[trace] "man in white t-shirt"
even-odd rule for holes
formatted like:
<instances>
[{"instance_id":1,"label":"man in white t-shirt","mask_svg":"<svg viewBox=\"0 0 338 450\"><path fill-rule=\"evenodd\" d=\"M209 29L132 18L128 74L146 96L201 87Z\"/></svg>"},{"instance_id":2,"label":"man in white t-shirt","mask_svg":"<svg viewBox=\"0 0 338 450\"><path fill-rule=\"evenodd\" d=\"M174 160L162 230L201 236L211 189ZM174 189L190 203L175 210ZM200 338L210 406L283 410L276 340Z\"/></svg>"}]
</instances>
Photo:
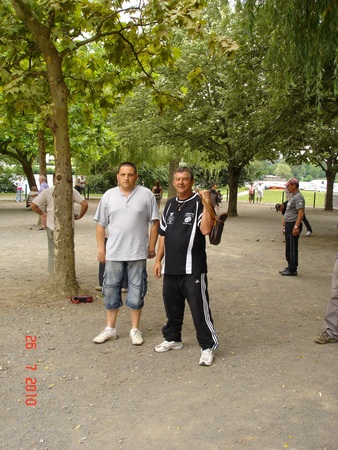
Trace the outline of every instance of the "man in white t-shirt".
<instances>
[{"instance_id":1,"label":"man in white t-shirt","mask_svg":"<svg viewBox=\"0 0 338 450\"><path fill-rule=\"evenodd\" d=\"M257 194L256 199L257 197L257 203L261 203L263 196L264 188L261 182L259 182L256 186L256 190Z\"/></svg>"},{"instance_id":2,"label":"man in white t-shirt","mask_svg":"<svg viewBox=\"0 0 338 450\"><path fill-rule=\"evenodd\" d=\"M126 302L131 314L131 326L130 337L133 345L141 345L143 341L142 333L138 329L147 287L146 259L155 257L155 248L158 236L159 216L155 198L150 189L135 184L138 178L136 166L129 162L124 162L119 166L117 177L118 186L109 190L103 195L96 212L94 219L97 223L96 228L96 234L98 249L98 261L105 264L105 271L102 289L105 307L107 311L107 326L99 335L94 338L93 342L99 344L118 337L116 327L116 321L119 309L122 305L121 289L125 271L128 276L128 291ZM105 246L106 230L108 238Z\"/></svg>"}]
</instances>

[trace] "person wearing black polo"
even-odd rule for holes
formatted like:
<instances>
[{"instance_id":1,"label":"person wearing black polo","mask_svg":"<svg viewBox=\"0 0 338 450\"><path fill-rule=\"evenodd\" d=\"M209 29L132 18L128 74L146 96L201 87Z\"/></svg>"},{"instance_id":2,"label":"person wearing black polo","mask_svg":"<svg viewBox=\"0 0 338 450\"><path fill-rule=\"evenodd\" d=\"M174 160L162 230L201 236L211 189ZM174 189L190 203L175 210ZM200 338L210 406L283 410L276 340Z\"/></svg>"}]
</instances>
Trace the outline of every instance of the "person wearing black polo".
<instances>
[{"instance_id":1,"label":"person wearing black polo","mask_svg":"<svg viewBox=\"0 0 338 450\"><path fill-rule=\"evenodd\" d=\"M212 365L214 357L214 351L218 346L218 340L210 310L209 303L205 236L209 234L213 225L213 218L203 206L201 196L206 203L211 205L210 192L205 190L195 194L192 190L194 179L191 169L187 167L180 167L174 172L173 183L178 196L167 201L160 223L159 233L160 237L154 269L155 278L160 278L163 272L163 298L167 318L167 322L162 330L164 338L163 342L155 347L155 351L161 353L170 350L178 350L183 347L181 336L185 306L186 298L190 308L196 331L197 339L201 348L200 365L207 366ZM163 268L161 262L164 257Z\"/></svg>"}]
</instances>

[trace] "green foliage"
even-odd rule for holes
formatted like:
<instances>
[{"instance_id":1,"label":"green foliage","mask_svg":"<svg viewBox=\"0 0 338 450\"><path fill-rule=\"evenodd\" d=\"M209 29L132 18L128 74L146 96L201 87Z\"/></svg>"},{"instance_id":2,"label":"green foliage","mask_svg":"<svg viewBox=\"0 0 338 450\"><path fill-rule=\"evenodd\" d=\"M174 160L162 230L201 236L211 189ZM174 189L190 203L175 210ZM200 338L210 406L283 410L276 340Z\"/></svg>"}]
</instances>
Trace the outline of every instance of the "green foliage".
<instances>
[{"instance_id":1,"label":"green foliage","mask_svg":"<svg viewBox=\"0 0 338 450\"><path fill-rule=\"evenodd\" d=\"M292 0L267 0L263 2L255 0L246 0L245 7L253 32L258 28L268 44L265 62L269 67L274 67L274 82L276 86L283 84L283 88L289 89L298 73L304 78L303 94L307 97L314 98L320 103L324 92L327 90L327 81L330 80L332 95L337 96L338 92L338 79L337 58L338 36L337 30L338 16L338 4L336 0L320 0L314 1Z\"/></svg>"},{"instance_id":2,"label":"green foliage","mask_svg":"<svg viewBox=\"0 0 338 450\"><path fill-rule=\"evenodd\" d=\"M281 177L287 179L291 178L292 174L293 175L290 167L286 164L281 162L282 163L279 163L275 166L274 173L276 176Z\"/></svg>"},{"instance_id":3,"label":"green foliage","mask_svg":"<svg viewBox=\"0 0 338 450\"><path fill-rule=\"evenodd\" d=\"M13 183L16 178L16 175L19 174L21 175L23 173L18 172L11 167L6 167L2 165L0 165L0 192L4 193L9 192L14 192L15 190Z\"/></svg>"},{"instance_id":4,"label":"green foliage","mask_svg":"<svg viewBox=\"0 0 338 450\"><path fill-rule=\"evenodd\" d=\"M152 189L156 180L159 180L161 185L166 190L168 186L168 172L167 167L160 167L156 168L150 167L145 163L137 166L138 172L138 184ZM113 169L105 172L101 174L89 175L87 177L87 186L92 193L103 193L112 187L116 187L117 183L116 176L118 165L116 165Z\"/></svg>"},{"instance_id":5,"label":"green foliage","mask_svg":"<svg viewBox=\"0 0 338 450\"><path fill-rule=\"evenodd\" d=\"M97 193L97 194L106 192L109 189L116 186L116 176L114 173L110 172L106 172L102 174L92 175L88 175L86 178L86 188L89 188L90 193Z\"/></svg>"}]
</instances>

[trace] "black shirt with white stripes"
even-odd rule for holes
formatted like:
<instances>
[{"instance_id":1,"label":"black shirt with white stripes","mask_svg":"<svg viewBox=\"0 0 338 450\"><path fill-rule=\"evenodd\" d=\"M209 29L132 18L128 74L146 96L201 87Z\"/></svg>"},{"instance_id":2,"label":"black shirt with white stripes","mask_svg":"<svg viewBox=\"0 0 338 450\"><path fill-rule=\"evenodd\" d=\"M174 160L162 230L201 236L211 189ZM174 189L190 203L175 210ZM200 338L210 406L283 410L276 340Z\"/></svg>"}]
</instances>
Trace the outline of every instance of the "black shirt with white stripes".
<instances>
[{"instance_id":1,"label":"black shirt with white stripes","mask_svg":"<svg viewBox=\"0 0 338 450\"><path fill-rule=\"evenodd\" d=\"M176 198L169 199L166 205L160 223L159 234L165 237L165 252L163 269L165 274L179 275L188 274L207 273L205 236L201 233L200 229L203 207L201 199L198 194L194 194L182 202Z\"/></svg>"}]
</instances>

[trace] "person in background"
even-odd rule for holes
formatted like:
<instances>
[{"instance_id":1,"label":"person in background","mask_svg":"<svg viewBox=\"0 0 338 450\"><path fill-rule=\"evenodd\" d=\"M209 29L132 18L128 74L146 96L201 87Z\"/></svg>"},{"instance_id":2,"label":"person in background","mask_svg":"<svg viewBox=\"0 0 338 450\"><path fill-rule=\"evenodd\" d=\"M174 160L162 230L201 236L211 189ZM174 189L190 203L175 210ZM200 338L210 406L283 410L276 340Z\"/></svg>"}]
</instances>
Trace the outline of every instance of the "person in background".
<instances>
[{"instance_id":1,"label":"person in background","mask_svg":"<svg viewBox=\"0 0 338 450\"><path fill-rule=\"evenodd\" d=\"M44 190L49 188L49 186L46 179L46 176L42 175L39 176L39 181L40 187L38 192L40 193Z\"/></svg>"},{"instance_id":2,"label":"person in background","mask_svg":"<svg viewBox=\"0 0 338 450\"><path fill-rule=\"evenodd\" d=\"M85 199L86 197L85 191L86 185L86 177L85 179L84 175L80 175L79 179L80 187L80 194L84 196Z\"/></svg>"},{"instance_id":3,"label":"person in background","mask_svg":"<svg viewBox=\"0 0 338 450\"><path fill-rule=\"evenodd\" d=\"M313 232L313 230L308 220L305 215L304 213L303 222L306 227L307 231L305 235L307 237L311 236Z\"/></svg>"},{"instance_id":4,"label":"person in background","mask_svg":"<svg viewBox=\"0 0 338 450\"><path fill-rule=\"evenodd\" d=\"M202 200L211 206L211 196L209 190L201 190L198 195L192 191L194 180L193 173L189 167L180 167L174 172L173 183L178 196L167 201L160 223L158 253L153 270L156 278L160 278L162 274L162 267L161 262L164 257L163 274L163 299L167 318L167 322L162 329L164 341L155 347L155 352L162 353L171 350L180 350L183 346L181 338L185 306L185 299L187 299L192 315L197 337L201 350L199 365L208 366L212 365L214 358L214 351L218 346L218 339L214 326L209 304L207 273L206 247L205 236L209 234L213 225L213 218L205 207L203 208Z\"/></svg>"},{"instance_id":5,"label":"person in background","mask_svg":"<svg viewBox=\"0 0 338 450\"><path fill-rule=\"evenodd\" d=\"M147 290L147 277L146 266L147 258L155 258L155 248L158 236L159 214L155 198L150 189L136 185L138 177L136 166L130 162L124 162L118 167L117 178L118 186L105 192L99 203L94 219L96 223L96 234L98 250L98 261L105 264L105 273L102 290L107 318L107 326L100 334L93 339L94 343L99 344L118 338L116 323L119 310L122 305L121 291L124 274L127 270L128 282L128 292L125 304L130 308L131 320L130 338L133 345L142 345L144 341L139 326L144 300ZM105 245L106 234L108 238Z\"/></svg>"},{"instance_id":6,"label":"person in background","mask_svg":"<svg viewBox=\"0 0 338 450\"><path fill-rule=\"evenodd\" d=\"M324 324L325 330L320 336L316 338L314 342L318 344L338 343L338 253L337 253L332 275L332 281L331 294L329 302L327 306L326 314L324 320Z\"/></svg>"},{"instance_id":7,"label":"person in background","mask_svg":"<svg viewBox=\"0 0 338 450\"><path fill-rule=\"evenodd\" d=\"M17 180L14 183L14 184L16 187L16 202L23 202L22 197L22 193L24 186L24 182L21 176L19 176Z\"/></svg>"},{"instance_id":8,"label":"person in background","mask_svg":"<svg viewBox=\"0 0 338 450\"><path fill-rule=\"evenodd\" d=\"M299 189L299 181L293 177L287 181L286 186L290 194L282 222L282 232L284 228L285 236L285 254L288 265L285 269L278 272L283 276L297 276L298 260L298 243L300 234L302 230L302 223L305 212L305 200Z\"/></svg>"},{"instance_id":9,"label":"person in background","mask_svg":"<svg viewBox=\"0 0 338 450\"><path fill-rule=\"evenodd\" d=\"M29 208L31 203L34 198L38 196L39 193L38 192L37 186L33 185L27 197L26 204L26 208Z\"/></svg>"},{"instance_id":10,"label":"person in background","mask_svg":"<svg viewBox=\"0 0 338 450\"><path fill-rule=\"evenodd\" d=\"M40 187L38 192L40 193L46 189L50 188L49 187L48 182L47 184L46 176L42 175L40 175L39 178ZM39 218L38 226L39 226L38 230L46 230L47 228L46 219L46 215L41 215ZM41 208L44 212L44 206L41 206Z\"/></svg>"},{"instance_id":11,"label":"person in background","mask_svg":"<svg viewBox=\"0 0 338 450\"><path fill-rule=\"evenodd\" d=\"M257 194L256 199L257 199L257 203L261 203L263 196L264 188L261 182L259 182L256 186L255 191L256 189Z\"/></svg>"},{"instance_id":12,"label":"person in background","mask_svg":"<svg viewBox=\"0 0 338 450\"><path fill-rule=\"evenodd\" d=\"M254 203L255 201L255 192L254 183L250 183L249 192L249 203Z\"/></svg>"},{"instance_id":13,"label":"person in background","mask_svg":"<svg viewBox=\"0 0 338 450\"><path fill-rule=\"evenodd\" d=\"M210 193L210 198L212 205L214 209L215 210L219 208L219 196L217 190L218 189L218 185L215 183L214 182L211 186Z\"/></svg>"},{"instance_id":14,"label":"person in background","mask_svg":"<svg viewBox=\"0 0 338 450\"><path fill-rule=\"evenodd\" d=\"M154 194L159 211L160 210L160 206L163 193L163 189L160 184L160 181L156 179L155 184L152 189L152 193Z\"/></svg>"},{"instance_id":15,"label":"person in background","mask_svg":"<svg viewBox=\"0 0 338 450\"><path fill-rule=\"evenodd\" d=\"M77 176L74 187L78 192L80 195L81 193L81 188L82 190L81 181L80 175L78 178Z\"/></svg>"},{"instance_id":16,"label":"person in background","mask_svg":"<svg viewBox=\"0 0 338 450\"><path fill-rule=\"evenodd\" d=\"M220 190L218 188L217 192L218 198L218 206L221 207L222 207L223 195L222 195Z\"/></svg>"}]
</instances>

